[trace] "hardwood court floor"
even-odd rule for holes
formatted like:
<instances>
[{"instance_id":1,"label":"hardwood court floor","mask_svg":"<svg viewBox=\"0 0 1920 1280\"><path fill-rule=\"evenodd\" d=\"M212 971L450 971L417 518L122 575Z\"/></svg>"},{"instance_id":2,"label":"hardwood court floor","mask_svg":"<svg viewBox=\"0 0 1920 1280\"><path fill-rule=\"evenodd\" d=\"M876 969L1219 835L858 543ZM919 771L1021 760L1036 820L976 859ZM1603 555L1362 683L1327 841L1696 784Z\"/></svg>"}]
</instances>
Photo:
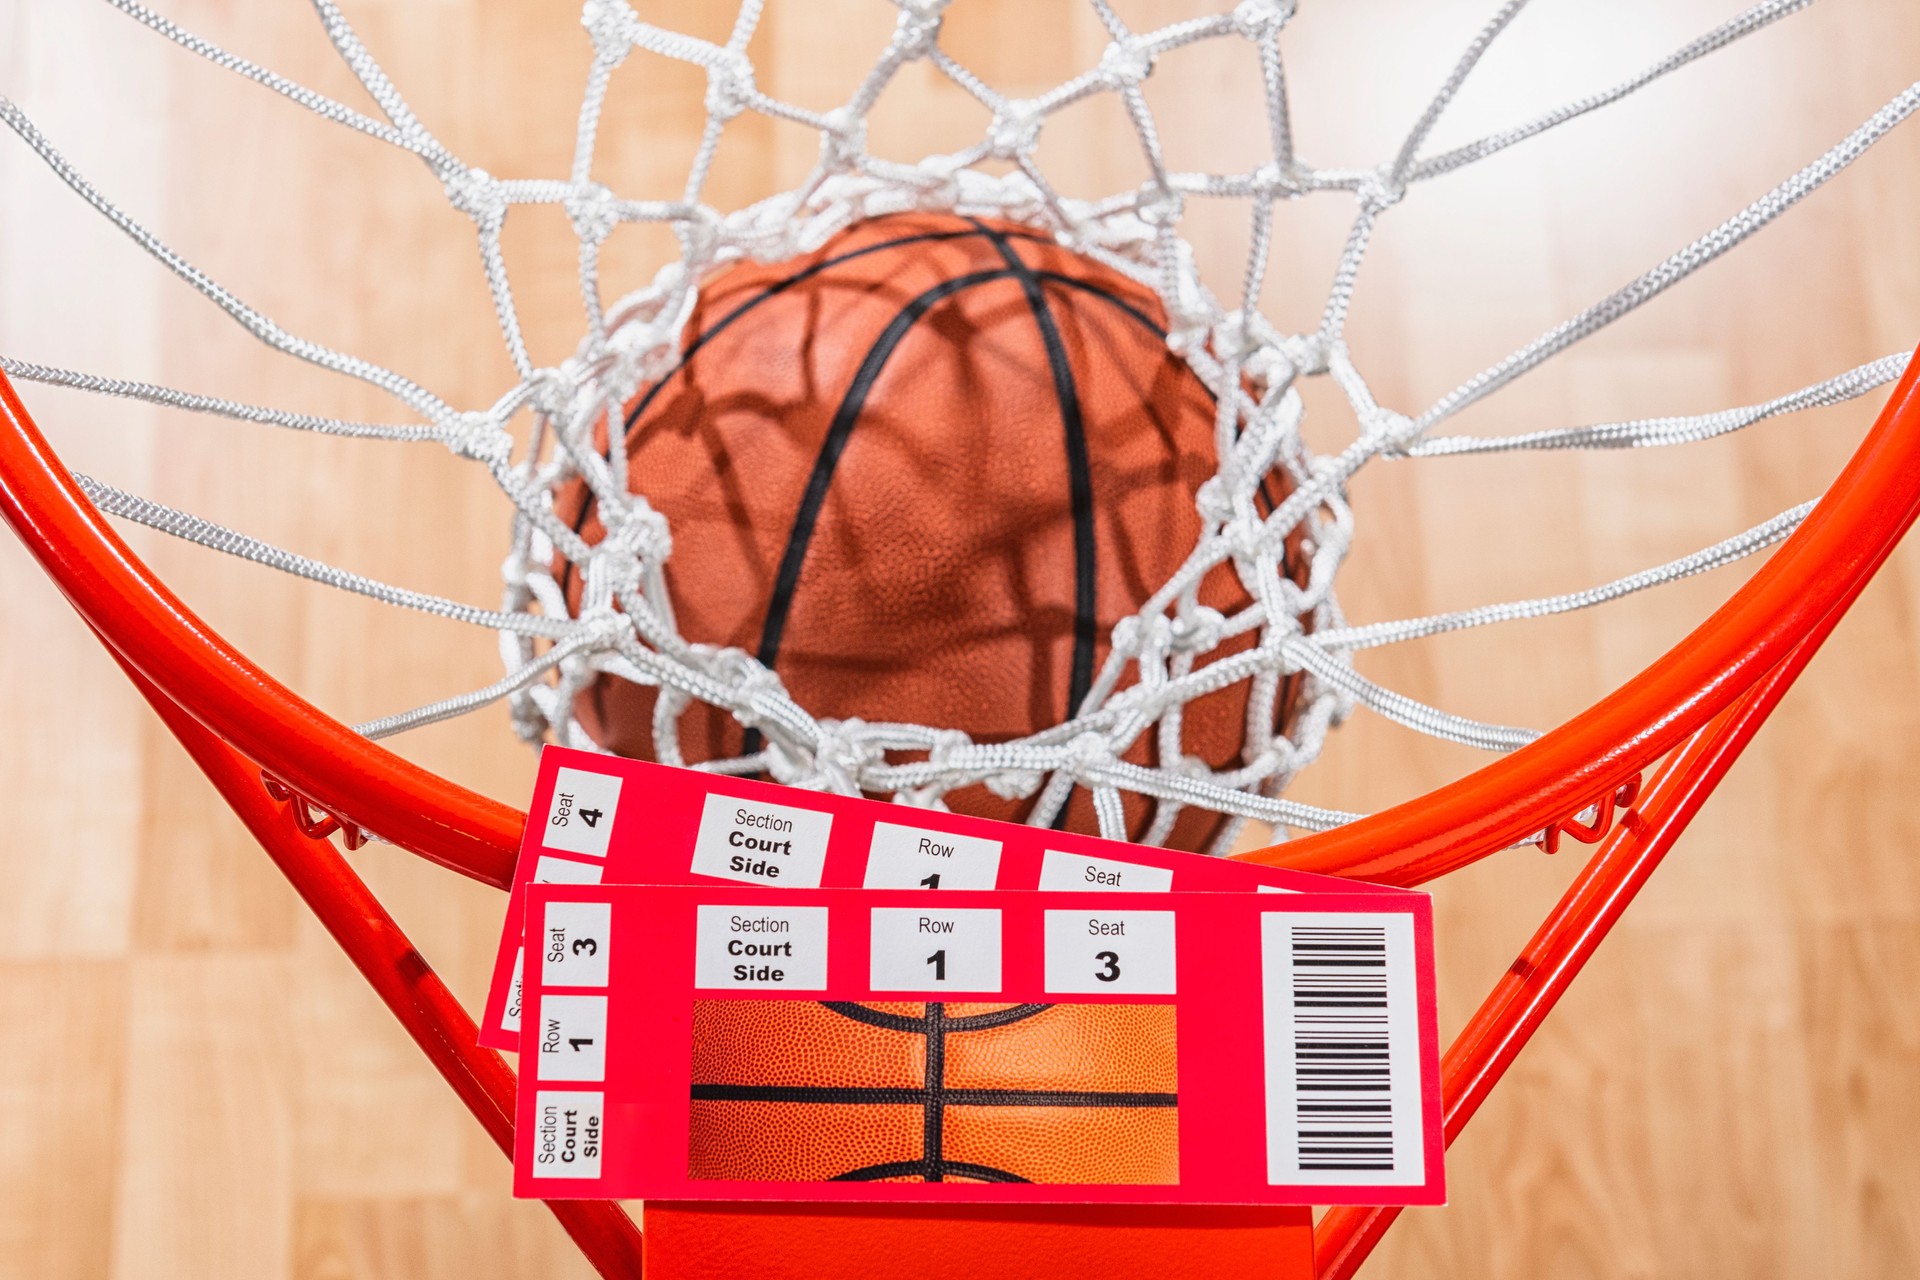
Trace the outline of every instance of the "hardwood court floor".
<instances>
[{"instance_id":1,"label":"hardwood court floor","mask_svg":"<svg viewBox=\"0 0 1920 1280\"><path fill-rule=\"evenodd\" d=\"M0 538L0 1151L0 1276L36 1279L562 1277L586 1274L544 1209L509 1200L507 1169L17 546ZM1407 1213L1370 1267L1382 1277L1908 1278L1920 1273L1920 552L1891 562L1450 1157L1451 1207ZM1904 0L1828 0L1614 109L1415 192L1385 220L1355 302L1352 343L1385 403L1411 411L1625 281L1818 155L1920 74L1920 12ZM459 404L483 404L509 380L466 226L414 162L197 61L102 3L0 0L0 84L105 191L219 280L302 335L383 359ZM1342 592L1351 617L1367 621L1581 587L1699 548L1821 491L1872 413L1865 401L1657 453L1375 465L1353 489L1362 536ZM1746 249L1467 416L1460 428L1495 433L1757 402L1920 341L1920 126L1910 126ZM484 604L496 598L506 507L485 483L433 449L319 441L26 385L27 399L76 468L371 576ZM391 409L362 388L269 355L84 209L12 136L0 136L0 352L317 413L382 419ZM501 176L564 173L587 48L571 0L351 0L345 9L427 123L459 154ZM490 637L360 603L136 531L131 541L219 629L329 711L355 721L487 683L498 675ZM1733 569L1601 612L1371 655L1364 670L1453 711L1509 723L1554 724L1670 645L1734 586ZM1384 158L1492 4L1304 0L1285 41L1302 149L1321 164ZM1737 12L1737 0L1542 0L1504 35L1438 137L1456 143L1611 83ZM1438 886L1444 1025L1456 1028L1578 866L1578 852L1504 854ZM1089 9L1023 0L959 0L945 46L989 81L1025 95L1094 63L1105 41ZM763 88L810 106L839 101L893 21L879 0L774 0L752 48ZM699 74L638 56L617 81L600 173L625 193L676 191L701 122ZM1248 51L1223 43L1167 57L1152 97L1180 167L1244 167L1258 138ZM354 858L466 1002L476 1007L503 900L383 847ZM174 21L297 80L369 110L304 4L153 0ZM1474 763L1360 716L1297 795L1363 809L1427 789ZM552 211L513 216L507 250L537 359L568 351L580 326L567 228ZM1311 324L1351 207L1330 195L1282 211L1267 306L1284 326ZM494 712L409 736L413 759L522 804L533 762ZM805 130L743 119L723 143L709 198L728 206L795 182L814 154ZM1074 194L1132 184L1139 172L1110 103L1061 121L1042 154ZM961 145L985 122L956 92L911 72L873 138L890 155ZM1216 279L1232 281L1244 241L1239 212L1204 206L1188 227ZM643 0L646 18L713 36L730 18L706 0ZM612 249L610 294L646 279L664 246L636 231ZM1115 0L1138 27L1188 13L1177 0Z\"/></svg>"}]
</instances>

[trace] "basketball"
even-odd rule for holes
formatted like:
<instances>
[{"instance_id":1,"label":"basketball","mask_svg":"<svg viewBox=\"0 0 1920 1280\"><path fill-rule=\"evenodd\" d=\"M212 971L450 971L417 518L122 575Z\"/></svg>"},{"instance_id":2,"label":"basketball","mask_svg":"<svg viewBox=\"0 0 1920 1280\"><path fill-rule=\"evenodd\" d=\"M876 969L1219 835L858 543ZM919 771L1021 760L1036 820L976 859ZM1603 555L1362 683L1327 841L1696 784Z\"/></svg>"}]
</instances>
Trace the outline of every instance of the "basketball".
<instances>
[{"instance_id":1,"label":"basketball","mask_svg":"<svg viewBox=\"0 0 1920 1280\"><path fill-rule=\"evenodd\" d=\"M700 1179L803 1181L944 1181L1174 1185L1179 1179L1176 1011L1171 1004L830 1003L800 1000L702 1000L694 1002L689 1176Z\"/></svg>"},{"instance_id":2,"label":"basketball","mask_svg":"<svg viewBox=\"0 0 1920 1280\"><path fill-rule=\"evenodd\" d=\"M1107 657L1109 634L1180 567L1201 531L1195 492L1217 469L1213 396L1165 340L1165 312L1153 290L1028 228L949 215L911 214L860 221L805 257L774 265L738 264L704 285L677 366L630 403L625 432L628 484L668 519L675 547L664 572L680 631L693 642L744 649L776 672L794 698L815 717L956 727L979 743L1019 739L1072 717ZM578 697L575 714L596 743L622 754L654 759L654 689L602 675ZM1182 754L1217 770L1238 766L1248 729L1248 681L1187 702L1179 729ZM760 743L723 711L698 703L683 714L678 741L687 764L751 753ZM945 797L960 812L1019 821L1032 803L971 785ZM592 543L604 533L589 491L578 479L556 493L556 512ZM1203 579L1198 602L1228 615L1250 603L1228 564ZM1184 810L1169 843L1198 849L1222 828L1219 814ZM1064 826L1095 831L1092 797L1082 787L1066 805ZM1147 767L1166 764L1153 734L1133 741L1124 758ZM1140 839L1153 817L1149 802L1126 796L1128 836ZM579 609L581 575L557 564L571 608ZM1214 661L1254 644L1252 631L1218 646ZM1290 687L1278 701L1282 721L1293 705Z\"/></svg>"}]
</instances>

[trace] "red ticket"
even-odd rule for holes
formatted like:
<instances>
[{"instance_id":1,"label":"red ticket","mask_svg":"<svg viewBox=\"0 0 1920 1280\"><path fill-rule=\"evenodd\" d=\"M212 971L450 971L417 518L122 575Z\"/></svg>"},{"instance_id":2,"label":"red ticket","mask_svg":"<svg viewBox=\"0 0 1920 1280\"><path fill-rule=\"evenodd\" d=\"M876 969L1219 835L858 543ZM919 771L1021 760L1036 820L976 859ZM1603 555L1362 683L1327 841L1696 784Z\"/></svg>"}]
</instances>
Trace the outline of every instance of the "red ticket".
<instances>
[{"instance_id":1,"label":"red ticket","mask_svg":"<svg viewBox=\"0 0 1920 1280\"><path fill-rule=\"evenodd\" d=\"M785 890L708 883L682 886L534 885L527 898L528 969L515 1154L517 1196L952 1203L1437 1204L1445 1200L1429 898L1424 895Z\"/></svg>"},{"instance_id":2,"label":"red ticket","mask_svg":"<svg viewBox=\"0 0 1920 1280\"><path fill-rule=\"evenodd\" d=\"M1324 891L1396 894L1399 890L953 813L825 793L549 746L544 749L481 1028L480 1043L500 1050L518 1047L522 959L519 943L527 886L533 883L680 884L716 880L798 889L826 887L1139 891Z\"/></svg>"}]
</instances>

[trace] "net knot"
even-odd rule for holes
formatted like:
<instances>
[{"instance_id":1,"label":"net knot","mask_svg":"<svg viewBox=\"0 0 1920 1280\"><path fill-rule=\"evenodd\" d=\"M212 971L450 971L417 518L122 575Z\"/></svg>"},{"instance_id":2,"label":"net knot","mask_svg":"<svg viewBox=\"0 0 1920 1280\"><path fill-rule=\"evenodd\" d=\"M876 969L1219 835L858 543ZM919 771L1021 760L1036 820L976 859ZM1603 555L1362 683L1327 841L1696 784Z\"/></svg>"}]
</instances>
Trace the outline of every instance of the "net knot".
<instances>
[{"instance_id":1,"label":"net knot","mask_svg":"<svg viewBox=\"0 0 1920 1280\"><path fill-rule=\"evenodd\" d=\"M987 789L999 798L1011 801L1028 799L1038 792L1044 781L1043 773L1036 770L1005 769L989 775L983 780Z\"/></svg>"},{"instance_id":2,"label":"net knot","mask_svg":"<svg viewBox=\"0 0 1920 1280\"><path fill-rule=\"evenodd\" d=\"M1279 348L1298 374L1308 376L1325 375L1331 367L1331 345L1324 334L1297 334L1280 339L1278 343Z\"/></svg>"},{"instance_id":3,"label":"net knot","mask_svg":"<svg viewBox=\"0 0 1920 1280\"><path fill-rule=\"evenodd\" d=\"M1381 452L1389 454L1401 454L1420 437L1422 430L1412 417L1376 405L1368 415L1365 423L1366 435L1378 444Z\"/></svg>"},{"instance_id":4,"label":"net knot","mask_svg":"<svg viewBox=\"0 0 1920 1280\"><path fill-rule=\"evenodd\" d=\"M582 10L582 23L600 60L617 66L629 55L640 33L641 22L625 0L586 0Z\"/></svg>"},{"instance_id":5,"label":"net knot","mask_svg":"<svg viewBox=\"0 0 1920 1280\"><path fill-rule=\"evenodd\" d=\"M582 668L589 663L586 653L614 649L621 640L633 632L633 622L609 603L583 608L578 616L573 633L584 643L581 655L562 661L572 661Z\"/></svg>"},{"instance_id":6,"label":"net knot","mask_svg":"<svg viewBox=\"0 0 1920 1280\"><path fill-rule=\"evenodd\" d=\"M692 649L698 656L705 673L725 690L725 703L715 703L746 727L763 729L772 724L784 723L777 714L783 706L792 707L792 701L778 676L751 654L734 647L716 648L695 644ZM769 734L769 750L781 735ZM702 700L711 700L701 693Z\"/></svg>"},{"instance_id":7,"label":"net knot","mask_svg":"<svg viewBox=\"0 0 1920 1280\"><path fill-rule=\"evenodd\" d=\"M734 50L724 50L705 64L708 77L708 86L704 102L707 111L715 121L724 122L737 117L757 93L752 62L744 53Z\"/></svg>"},{"instance_id":8,"label":"net knot","mask_svg":"<svg viewBox=\"0 0 1920 1280\"><path fill-rule=\"evenodd\" d=\"M601 183L588 182L580 185L565 200L565 209L577 237L584 243L596 245L606 240L618 222L618 200L610 189Z\"/></svg>"},{"instance_id":9,"label":"net knot","mask_svg":"<svg viewBox=\"0 0 1920 1280\"><path fill-rule=\"evenodd\" d=\"M843 106L825 114L821 136L821 167L828 172L849 172L858 168L858 162L865 153L867 124L865 118Z\"/></svg>"},{"instance_id":10,"label":"net knot","mask_svg":"<svg viewBox=\"0 0 1920 1280\"><path fill-rule=\"evenodd\" d=\"M1396 204L1405 197L1407 186L1405 178L1397 174L1387 166L1368 173L1361 178L1355 192L1363 206L1376 214Z\"/></svg>"},{"instance_id":11,"label":"net knot","mask_svg":"<svg viewBox=\"0 0 1920 1280\"><path fill-rule=\"evenodd\" d=\"M1135 214L1152 228L1159 230L1173 227L1180 221L1184 210L1184 198L1179 192L1161 182L1151 181L1142 187L1134 209Z\"/></svg>"},{"instance_id":12,"label":"net knot","mask_svg":"<svg viewBox=\"0 0 1920 1280\"><path fill-rule=\"evenodd\" d=\"M1268 744L1246 767L1244 771L1248 776L1261 779L1270 793L1296 771L1297 751L1292 742L1283 735L1275 735Z\"/></svg>"},{"instance_id":13,"label":"net knot","mask_svg":"<svg viewBox=\"0 0 1920 1280\"><path fill-rule=\"evenodd\" d=\"M941 729L934 732L928 751L928 762L937 768L952 768L958 762L957 757L973 748L973 740L966 732L956 729Z\"/></svg>"},{"instance_id":14,"label":"net knot","mask_svg":"<svg viewBox=\"0 0 1920 1280\"><path fill-rule=\"evenodd\" d=\"M1262 164L1251 174L1251 184L1255 195L1267 199L1305 194L1307 188L1300 166L1290 159L1285 165L1271 160Z\"/></svg>"},{"instance_id":15,"label":"net knot","mask_svg":"<svg viewBox=\"0 0 1920 1280\"><path fill-rule=\"evenodd\" d=\"M1137 654L1151 652L1165 652L1173 643L1172 624L1161 614L1146 615L1130 615L1119 620L1111 631L1111 645L1114 651L1123 654Z\"/></svg>"},{"instance_id":16,"label":"net knot","mask_svg":"<svg viewBox=\"0 0 1920 1280\"><path fill-rule=\"evenodd\" d=\"M1006 102L989 126L987 141L989 155L996 160L1017 161L1035 145L1045 115L1032 100L1011 100Z\"/></svg>"},{"instance_id":17,"label":"net knot","mask_svg":"<svg viewBox=\"0 0 1920 1280\"><path fill-rule=\"evenodd\" d=\"M1203 520L1210 526L1223 526L1235 519L1236 507L1224 476L1216 474L1201 484L1196 492L1195 505Z\"/></svg>"},{"instance_id":18,"label":"net knot","mask_svg":"<svg viewBox=\"0 0 1920 1280\"><path fill-rule=\"evenodd\" d=\"M1291 383L1297 371L1290 357L1278 346L1277 339L1261 345L1247 355L1241 369L1242 375L1261 395L1263 405L1267 403L1267 398L1276 391L1284 391Z\"/></svg>"},{"instance_id":19,"label":"net knot","mask_svg":"<svg viewBox=\"0 0 1920 1280\"><path fill-rule=\"evenodd\" d=\"M1232 11L1232 24L1237 31L1251 40L1262 41L1269 39L1295 14L1297 0L1243 0Z\"/></svg>"},{"instance_id":20,"label":"net knot","mask_svg":"<svg viewBox=\"0 0 1920 1280\"><path fill-rule=\"evenodd\" d=\"M588 609L607 606L622 594L636 592L641 585L642 567L637 556L619 542L616 535L611 535L594 546L583 567L584 588L583 597Z\"/></svg>"},{"instance_id":21,"label":"net knot","mask_svg":"<svg viewBox=\"0 0 1920 1280\"><path fill-rule=\"evenodd\" d=\"M686 307L689 311L697 290L684 287L686 281L712 262L723 237L724 227L720 216L709 206L699 205L686 217L675 222L674 229L681 243L686 262L693 265L691 271L683 270L674 285L684 292ZM682 314L676 319L675 331L686 317Z\"/></svg>"},{"instance_id":22,"label":"net knot","mask_svg":"<svg viewBox=\"0 0 1920 1280\"><path fill-rule=\"evenodd\" d=\"M1112 87L1123 90L1135 86L1151 72L1154 60L1151 50L1139 37L1130 36L1109 43L1099 63L1099 72Z\"/></svg>"},{"instance_id":23,"label":"net knot","mask_svg":"<svg viewBox=\"0 0 1920 1280\"><path fill-rule=\"evenodd\" d=\"M725 684L734 694L733 707L746 711L761 697L783 692L782 684L773 672L749 653L737 648L729 647L711 650L705 657L709 675Z\"/></svg>"},{"instance_id":24,"label":"net knot","mask_svg":"<svg viewBox=\"0 0 1920 1280\"><path fill-rule=\"evenodd\" d=\"M640 386L639 359L631 348L619 347L604 339L598 342L599 355L594 356L595 372L583 392L592 396L603 411L629 404L637 394Z\"/></svg>"},{"instance_id":25,"label":"net knot","mask_svg":"<svg viewBox=\"0 0 1920 1280\"><path fill-rule=\"evenodd\" d=\"M1170 624L1170 646L1177 651L1203 653L1209 652L1219 644L1225 627L1225 617L1220 611L1208 606L1198 605L1174 618Z\"/></svg>"},{"instance_id":26,"label":"net knot","mask_svg":"<svg viewBox=\"0 0 1920 1280\"><path fill-rule=\"evenodd\" d=\"M508 203L503 184L484 169L476 167L453 171L445 176L443 184L447 198L452 207L484 225L496 223L504 217Z\"/></svg>"},{"instance_id":27,"label":"net knot","mask_svg":"<svg viewBox=\"0 0 1920 1280\"><path fill-rule=\"evenodd\" d=\"M949 157L932 157L920 163L912 189L913 207L930 212L945 212L962 203L961 171Z\"/></svg>"},{"instance_id":28,"label":"net knot","mask_svg":"<svg viewBox=\"0 0 1920 1280\"><path fill-rule=\"evenodd\" d=\"M921 3L900 3L901 12L897 21L892 43L895 50L907 61L926 57L933 49L941 27L940 6Z\"/></svg>"},{"instance_id":29,"label":"net knot","mask_svg":"<svg viewBox=\"0 0 1920 1280\"><path fill-rule=\"evenodd\" d=\"M470 411L459 415L447 439L448 447L460 457L491 466L504 463L511 454L513 443L511 433L489 413Z\"/></svg>"},{"instance_id":30,"label":"net knot","mask_svg":"<svg viewBox=\"0 0 1920 1280\"><path fill-rule=\"evenodd\" d=\"M600 544L603 548L612 543L619 551L638 561L657 565L665 563L672 551L672 540L669 523L664 515L647 504L645 499L636 495L632 499L632 506Z\"/></svg>"},{"instance_id":31,"label":"net knot","mask_svg":"<svg viewBox=\"0 0 1920 1280\"><path fill-rule=\"evenodd\" d=\"M1213 327L1211 344L1217 357L1225 362L1242 364L1257 352L1272 349L1279 340L1263 317L1238 310L1225 314Z\"/></svg>"},{"instance_id":32,"label":"net knot","mask_svg":"<svg viewBox=\"0 0 1920 1280\"><path fill-rule=\"evenodd\" d=\"M884 762L884 753L862 720L851 718L843 721L825 720L818 721L818 736L810 751L791 747L776 739L769 739L767 754L769 770L777 780L790 785L828 789L844 794L859 794L861 779L868 770Z\"/></svg>"},{"instance_id":33,"label":"net knot","mask_svg":"<svg viewBox=\"0 0 1920 1280\"><path fill-rule=\"evenodd\" d=\"M1235 556L1245 559L1255 558L1267 548L1267 526L1250 512L1241 512L1225 523L1221 530L1221 535L1227 543Z\"/></svg>"},{"instance_id":34,"label":"net knot","mask_svg":"<svg viewBox=\"0 0 1920 1280\"><path fill-rule=\"evenodd\" d=\"M1066 746L1066 769L1076 776L1085 777L1096 770L1114 763L1116 758L1111 744L1105 736L1097 732L1089 731L1076 735Z\"/></svg>"},{"instance_id":35,"label":"net knot","mask_svg":"<svg viewBox=\"0 0 1920 1280\"><path fill-rule=\"evenodd\" d=\"M581 385L575 370L563 365L535 370L527 384L529 403L540 413L550 418L562 418L580 393Z\"/></svg>"}]
</instances>

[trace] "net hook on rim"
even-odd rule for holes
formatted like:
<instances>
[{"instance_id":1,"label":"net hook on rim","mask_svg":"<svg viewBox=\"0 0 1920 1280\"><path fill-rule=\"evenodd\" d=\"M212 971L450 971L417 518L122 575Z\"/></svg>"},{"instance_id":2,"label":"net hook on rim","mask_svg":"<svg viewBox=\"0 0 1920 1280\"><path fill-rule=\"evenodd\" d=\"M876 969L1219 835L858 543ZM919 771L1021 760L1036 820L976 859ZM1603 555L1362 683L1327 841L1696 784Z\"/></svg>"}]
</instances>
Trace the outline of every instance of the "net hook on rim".
<instances>
[{"instance_id":1,"label":"net hook on rim","mask_svg":"<svg viewBox=\"0 0 1920 1280\"><path fill-rule=\"evenodd\" d=\"M1601 841L1615 825L1616 813L1622 823L1629 821L1632 816L1631 807L1639 797L1643 774L1636 773L1624 783L1607 791L1572 815L1547 827L1543 833L1542 848L1547 855L1557 854L1563 834L1585 844L1595 844ZM1590 823L1581 823L1577 815L1593 809L1594 817Z\"/></svg>"},{"instance_id":2,"label":"net hook on rim","mask_svg":"<svg viewBox=\"0 0 1920 1280\"><path fill-rule=\"evenodd\" d=\"M317 805L263 768L259 775L269 796L288 810L300 832L309 839L325 842L335 831L340 832L347 851L356 850L368 843L369 837L360 827Z\"/></svg>"}]
</instances>

